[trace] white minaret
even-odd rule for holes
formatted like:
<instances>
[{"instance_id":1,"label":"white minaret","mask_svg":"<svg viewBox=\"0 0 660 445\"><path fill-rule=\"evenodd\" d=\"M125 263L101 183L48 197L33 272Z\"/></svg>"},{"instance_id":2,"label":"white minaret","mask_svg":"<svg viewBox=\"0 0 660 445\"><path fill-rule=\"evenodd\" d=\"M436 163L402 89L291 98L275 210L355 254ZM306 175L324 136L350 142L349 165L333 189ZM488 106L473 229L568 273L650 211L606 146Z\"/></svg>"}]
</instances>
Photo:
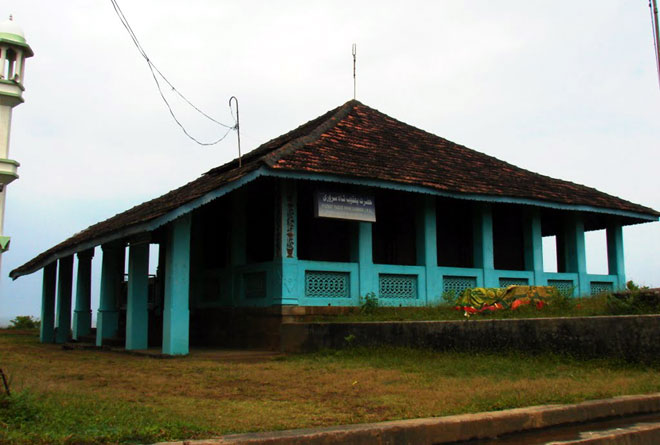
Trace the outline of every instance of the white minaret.
<instances>
[{"instance_id":1,"label":"white minaret","mask_svg":"<svg viewBox=\"0 0 660 445\"><path fill-rule=\"evenodd\" d=\"M14 107L23 102L25 59L34 55L26 41L23 32L10 15L9 20L0 23L0 190L0 260L2 253L8 250L10 238L4 235L3 230L6 193L7 185L18 178L17 170L19 163L9 158L9 149L10 131L12 111Z\"/></svg>"}]
</instances>

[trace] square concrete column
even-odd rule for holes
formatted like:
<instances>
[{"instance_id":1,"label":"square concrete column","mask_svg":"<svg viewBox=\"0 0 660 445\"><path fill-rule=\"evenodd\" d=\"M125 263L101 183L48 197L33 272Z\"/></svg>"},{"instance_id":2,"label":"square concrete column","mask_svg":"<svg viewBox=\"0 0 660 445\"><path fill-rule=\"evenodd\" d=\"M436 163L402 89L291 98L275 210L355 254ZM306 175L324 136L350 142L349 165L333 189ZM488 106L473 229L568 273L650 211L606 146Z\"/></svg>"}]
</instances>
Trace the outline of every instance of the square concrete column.
<instances>
[{"instance_id":1,"label":"square concrete column","mask_svg":"<svg viewBox=\"0 0 660 445\"><path fill-rule=\"evenodd\" d=\"M184 355L189 353L189 303L190 281L190 254L191 228L192 218L190 212L172 222L168 234L166 252L165 285L163 320L163 334L162 353L172 355Z\"/></svg>"},{"instance_id":2,"label":"square concrete column","mask_svg":"<svg viewBox=\"0 0 660 445\"><path fill-rule=\"evenodd\" d=\"M623 237L623 232L621 224L609 224L606 230L608 262L608 270L610 275L617 275L617 280L618 288L623 289L626 285L624 258Z\"/></svg>"},{"instance_id":3,"label":"square concrete column","mask_svg":"<svg viewBox=\"0 0 660 445\"><path fill-rule=\"evenodd\" d=\"M546 285L547 283L544 277L543 268L543 244L542 237L541 214L540 209L536 208L529 208L524 213L524 252L525 270L534 272L534 285Z\"/></svg>"},{"instance_id":4,"label":"square concrete column","mask_svg":"<svg viewBox=\"0 0 660 445\"><path fill-rule=\"evenodd\" d=\"M127 350L148 349L148 292L149 288L148 277L149 253L149 242L140 242L130 244L129 251L128 278L127 305L126 314L126 341L125 346Z\"/></svg>"},{"instance_id":5,"label":"square concrete column","mask_svg":"<svg viewBox=\"0 0 660 445\"><path fill-rule=\"evenodd\" d=\"M578 273L578 279L577 296L590 296L590 284L587 275L584 223L581 216L577 213L571 213L565 217L562 236L557 236L558 244L558 257L559 264L564 266L565 272L574 273Z\"/></svg>"},{"instance_id":6,"label":"square concrete column","mask_svg":"<svg viewBox=\"0 0 660 445\"><path fill-rule=\"evenodd\" d=\"M373 224L370 222L355 222L354 229L352 236L351 253L351 261L358 263L358 282L359 296L364 297L370 293L377 294L377 280L373 260L373 239L372 232Z\"/></svg>"},{"instance_id":7,"label":"square concrete column","mask_svg":"<svg viewBox=\"0 0 660 445\"><path fill-rule=\"evenodd\" d=\"M436 205L435 196L424 195L419 198L416 222L416 241L417 263L419 265L425 266L426 281L426 289L424 289L427 303L438 301L442 293L441 288L441 277L438 270L437 249Z\"/></svg>"},{"instance_id":8,"label":"square concrete column","mask_svg":"<svg viewBox=\"0 0 660 445\"><path fill-rule=\"evenodd\" d=\"M494 272L494 254L492 207L487 203L478 203L475 207L473 215L474 267L483 269L484 279L484 287L499 287L499 283Z\"/></svg>"},{"instance_id":9,"label":"square concrete column","mask_svg":"<svg viewBox=\"0 0 660 445\"><path fill-rule=\"evenodd\" d=\"M59 260L58 271L57 296L57 318L58 322L55 343L64 343L69 340L71 329L72 290L73 268L73 256L67 256Z\"/></svg>"},{"instance_id":10,"label":"square concrete column","mask_svg":"<svg viewBox=\"0 0 660 445\"><path fill-rule=\"evenodd\" d=\"M91 313L91 268L94 251L95 250L91 249L77 254L78 259L78 263L76 287L76 300L73 318L73 340L79 340L82 336L91 334L91 324L92 320Z\"/></svg>"},{"instance_id":11,"label":"square concrete column","mask_svg":"<svg viewBox=\"0 0 660 445\"><path fill-rule=\"evenodd\" d=\"M303 283L298 283L297 230L298 232L297 209L297 184L292 181L280 181L279 205L279 209L275 209L278 216L276 235L278 239L276 247L276 253L280 259L282 271L281 302L282 305L298 305L298 301L300 289L302 289Z\"/></svg>"},{"instance_id":12,"label":"square concrete column","mask_svg":"<svg viewBox=\"0 0 660 445\"><path fill-rule=\"evenodd\" d=\"M40 334L40 343L53 343L55 340L55 330L54 326L55 314L56 277L57 267L57 262L53 262L44 267L43 272L42 297Z\"/></svg>"},{"instance_id":13,"label":"square concrete column","mask_svg":"<svg viewBox=\"0 0 660 445\"><path fill-rule=\"evenodd\" d=\"M125 263L125 248L122 243L102 245L103 252L101 278L100 299L97 320L96 345L102 347L103 339L116 337L118 333L118 297L123 279Z\"/></svg>"}]
</instances>

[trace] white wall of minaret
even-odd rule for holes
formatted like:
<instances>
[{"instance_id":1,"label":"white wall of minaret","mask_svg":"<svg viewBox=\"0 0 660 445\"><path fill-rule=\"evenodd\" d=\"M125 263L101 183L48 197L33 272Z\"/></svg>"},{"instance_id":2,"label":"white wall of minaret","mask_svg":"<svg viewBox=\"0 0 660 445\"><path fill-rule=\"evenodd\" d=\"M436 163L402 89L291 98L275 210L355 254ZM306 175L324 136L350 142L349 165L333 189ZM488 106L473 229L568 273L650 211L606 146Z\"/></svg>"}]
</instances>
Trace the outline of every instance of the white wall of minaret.
<instances>
[{"instance_id":1,"label":"white wall of minaret","mask_svg":"<svg viewBox=\"0 0 660 445\"><path fill-rule=\"evenodd\" d=\"M23 102L25 60L34 54L27 43L23 32L10 15L9 19L0 23L0 190L0 261L3 253L8 250L10 238L4 234L3 228L4 224L5 201L7 194L7 185L18 178L17 170L19 163L9 158L10 128L13 108Z\"/></svg>"}]
</instances>

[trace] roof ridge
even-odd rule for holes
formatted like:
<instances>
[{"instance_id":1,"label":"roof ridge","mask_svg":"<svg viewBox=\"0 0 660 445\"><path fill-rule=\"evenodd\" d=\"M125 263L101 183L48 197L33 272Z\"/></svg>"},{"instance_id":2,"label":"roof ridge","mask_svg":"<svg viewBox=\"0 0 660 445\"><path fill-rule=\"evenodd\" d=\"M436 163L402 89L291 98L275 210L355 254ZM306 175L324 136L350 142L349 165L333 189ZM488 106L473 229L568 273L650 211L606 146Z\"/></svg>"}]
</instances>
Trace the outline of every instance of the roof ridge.
<instances>
[{"instance_id":1,"label":"roof ridge","mask_svg":"<svg viewBox=\"0 0 660 445\"><path fill-rule=\"evenodd\" d=\"M262 162L268 166L273 165L263 159L273 152L286 147L293 148L289 147L297 141L315 134L315 138L308 138L305 143L310 142L314 139L318 138L322 133L332 127L339 119L331 125L327 123L342 113L342 110L347 109L346 114L356 105L361 103L358 100L352 99L340 106L330 110L300 125L294 129L284 134L271 139L265 142L242 156L243 166L247 163L258 162ZM202 174L202 176L209 175L214 175L234 169L238 167L238 157L226 163L215 167ZM310 132L306 132L301 135L294 135L299 131L306 126L311 124L329 114L332 116L323 120ZM317 134L315 132L320 126L324 127L323 131ZM295 146L297 147L305 144L300 144ZM281 144L277 143L283 141Z\"/></svg>"},{"instance_id":2,"label":"roof ridge","mask_svg":"<svg viewBox=\"0 0 660 445\"><path fill-rule=\"evenodd\" d=\"M357 105L362 105L359 101L352 99L336 109L336 112L317 126L310 132L293 139L263 156L262 161L269 167L271 167L284 156L288 155L300 148L317 140L323 134L335 126L339 122L345 118Z\"/></svg>"}]
</instances>

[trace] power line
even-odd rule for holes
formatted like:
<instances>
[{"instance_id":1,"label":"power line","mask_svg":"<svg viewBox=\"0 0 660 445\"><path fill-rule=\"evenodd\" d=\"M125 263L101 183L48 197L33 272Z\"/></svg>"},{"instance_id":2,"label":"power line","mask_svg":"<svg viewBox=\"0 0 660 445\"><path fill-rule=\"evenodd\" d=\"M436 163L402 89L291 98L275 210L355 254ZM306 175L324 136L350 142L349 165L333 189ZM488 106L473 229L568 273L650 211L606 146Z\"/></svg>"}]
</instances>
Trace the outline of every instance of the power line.
<instances>
[{"instance_id":1,"label":"power line","mask_svg":"<svg viewBox=\"0 0 660 445\"><path fill-rule=\"evenodd\" d=\"M225 139L231 130L237 129L237 124L231 125L227 125L215 119L197 107L172 84L153 63L140 43L137 37L116 0L110 0L117 15L140 54L146 61L158 90L158 91L170 114L178 126L179 126L186 136L198 144L204 146L214 145ZM173 110L171 105L165 96L160 83L158 76L181 98L196 111L211 121L227 129L224 135L215 141L209 142L202 142L190 134L179 120Z\"/></svg>"}]
</instances>

